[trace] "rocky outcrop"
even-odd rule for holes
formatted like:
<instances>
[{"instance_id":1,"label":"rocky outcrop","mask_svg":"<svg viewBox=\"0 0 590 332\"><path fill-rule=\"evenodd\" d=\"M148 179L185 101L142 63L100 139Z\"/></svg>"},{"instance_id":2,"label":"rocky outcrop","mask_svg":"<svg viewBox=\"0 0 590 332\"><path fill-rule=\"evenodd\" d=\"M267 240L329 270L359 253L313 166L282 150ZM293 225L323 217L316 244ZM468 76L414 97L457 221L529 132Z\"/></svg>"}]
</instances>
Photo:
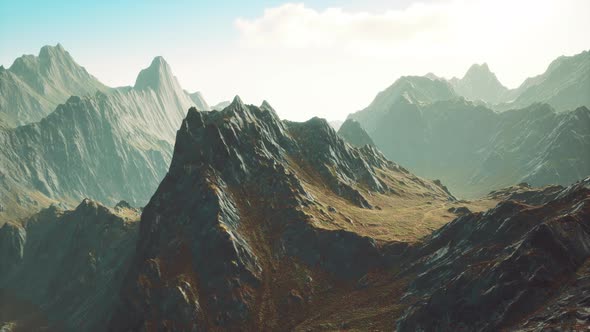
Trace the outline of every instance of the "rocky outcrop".
<instances>
[{"instance_id":1,"label":"rocky outcrop","mask_svg":"<svg viewBox=\"0 0 590 332\"><path fill-rule=\"evenodd\" d=\"M380 247L374 240L344 229L338 230L320 226L328 220L324 195L348 201L351 206L371 208L367 192L392 195L382 179L382 172L394 172L400 176L409 176L371 147L356 149L347 145L325 121L316 118L304 123L281 122L268 102L258 107L243 104L238 96L224 111L201 112L191 109L178 132L174 155L169 172L143 212L136 256L121 293L122 302L111 322L110 330L148 329L179 330L243 329L248 330L288 328L308 314L304 304L313 302L314 289L333 280L355 282L369 271L384 265ZM446 200L450 197L436 186L420 180L432 194ZM319 196L319 189L328 191ZM332 206L331 213L338 213Z\"/></svg>"},{"instance_id":2,"label":"rocky outcrop","mask_svg":"<svg viewBox=\"0 0 590 332\"><path fill-rule=\"evenodd\" d=\"M0 266L2 270L0 277L0 307L13 306L0 324L12 322L16 330L36 330L40 329L74 331L87 331L102 330L112 313L112 308L116 303L116 296L136 245L138 213L120 215L94 201L86 199L73 211L64 211L54 207L46 209L24 221L24 226L7 224L0 228ZM20 309L18 303L29 303Z\"/></svg>"},{"instance_id":3,"label":"rocky outcrop","mask_svg":"<svg viewBox=\"0 0 590 332\"><path fill-rule=\"evenodd\" d=\"M588 296L568 296L585 287L578 273L586 273L587 261L590 256L590 178L560 191L558 195L547 197L548 202L538 205L530 205L522 201L507 200L485 213L468 214L460 217L437 231L409 257L409 267L406 272L416 276L404 298L416 300L397 323L398 331L433 330L459 330L494 331L522 326L532 330L553 326L564 328L587 324L586 315ZM578 305L578 315L570 308L565 305L568 300ZM543 315L543 310L549 307L558 311Z\"/></svg>"}]
</instances>

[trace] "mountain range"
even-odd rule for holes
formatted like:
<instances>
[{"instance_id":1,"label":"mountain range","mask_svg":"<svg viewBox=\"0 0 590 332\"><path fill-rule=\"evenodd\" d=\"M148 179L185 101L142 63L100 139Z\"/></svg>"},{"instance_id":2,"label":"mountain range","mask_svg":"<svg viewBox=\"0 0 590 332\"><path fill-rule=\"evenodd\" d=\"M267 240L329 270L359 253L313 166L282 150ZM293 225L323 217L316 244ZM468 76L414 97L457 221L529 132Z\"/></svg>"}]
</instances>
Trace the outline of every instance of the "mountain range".
<instances>
[{"instance_id":1,"label":"mountain range","mask_svg":"<svg viewBox=\"0 0 590 332\"><path fill-rule=\"evenodd\" d=\"M194 105L209 108L199 93L190 95L181 88L168 65L162 57L156 57L149 66L140 72L134 86L96 91L90 95L69 97L52 112L42 120L14 128L7 125L0 129L0 190L2 194L0 220L22 217L52 203L75 204L86 196L111 205L123 199L140 206L146 204L166 172L171 159L176 132L188 108ZM44 47L41 52L40 59L49 53L53 58L59 55L70 61L72 57L59 45L55 47ZM75 75L67 72L67 68L82 68L72 63L58 72L64 76Z\"/></svg>"},{"instance_id":2,"label":"mountain range","mask_svg":"<svg viewBox=\"0 0 590 332\"><path fill-rule=\"evenodd\" d=\"M588 79L588 52L555 60L545 74L529 79L515 91L504 87L486 65L473 65L462 79L445 80L434 75L402 77L378 95L368 107L351 115L336 131L328 121L315 117L304 122L284 121L267 101L258 106L244 103L240 97L210 107L201 94L184 91L164 58L157 57L139 73L133 86L108 88L90 75L59 45L43 47L38 57L24 56L0 73L0 289L0 331L476 331L585 331L590 320L590 113L584 92Z\"/></svg>"},{"instance_id":3,"label":"mountain range","mask_svg":"<svg viewBox=\"0 0 590 332\"><path fill-rule=\"evenodd\" d=\"M544 73L540 75L528 78L518 87L514 89L507 89L490 69L486 63L472 65L461 79L452 77L449 81L457 94L469 100L484 102L491 108L497 111L502 111L526 107L534 103L546 103L552 106L558 112L575 109L581 106L590 106L590 51L585 51L572 56L562 56L552 61ZM431 73L426 76L432 79L443 79Z\"/></svg>"},{"instance_id":4,"label":"mountain range","mask_svg":"<svg viewBox=\"0 0 590 332\"><path fill-rule=\"evenodd\" d=\"M167 331L256 330L453 330L544 329L555 325L575 329L587 318L590 241L590 178L569 187L532 188L524 184L499 190L477 201L457 201L440 182L416 177L369 146L353 147L340 138L325 120L315 118L303 123L281 121L266 101L260 106L246 105L238 97L222 111L200 112L191 107L179 130L169 171L139 218L139 210L122 201L111 209L91 200L84 200L71 212L52 206L20 223L6 223L0 230L0 266L5 272L0 277L0 326L9 330L163 330Z\"/></svg>"},{"instance_id":5,"label":"mountain range","mask_svg":"<svg viewBox=\"0 0 590 332\"><path fill-rule=\"evenodd\" d=\"M430 74L425 77L412 76L402 77L384 91L379 93L367 108L349 115L349 119L357 120L384 154L422 176L440 179L449 186L452 192L462 197L476 197L484 195L491 190L521 182L528 182L535 185L559 184L568 185L590 174L590 113L587 106L590 102L583 99L589 95L582 92L585 83L590 77L590 72L581 70L590 64L589 51L575 56L559 58L552 63L546 73L524 82L520 93L510 105L527 105L522 108L514 108L501 112L490 108L490 104L481 100L482 94L477 91L503 91L502 94L516 94L503 88L486 65L472 67L463 79L447 81ZM527 104L528 97L546 90L551 86L559 87L555 95L577 94L577 98L567 100L576 107L570 110L556 109L546 102L552 102L555 98L538 98L538 102ZM568 84L561 84L563 77L569 77ZM553 103L564 108L564 103Z\"/></svg>"},{"instance_id":6,"label":"mountain range","mask_svg":"<svg viewBox=\"0 0 590 332\"><path fill-rule=\"evenodd\" d=\"M84 96L91 95L98 91L105 91L110 90L74 61L70 54L65 50L60 43L55 46L44 46L40 51L38 56L30 55L24 55L16 60L8 69L0 66L0 117L4 123L12 127L20 125L39 121L55 110L56 106L64 102L72 95Z\"/></svg>"}]
</instances>

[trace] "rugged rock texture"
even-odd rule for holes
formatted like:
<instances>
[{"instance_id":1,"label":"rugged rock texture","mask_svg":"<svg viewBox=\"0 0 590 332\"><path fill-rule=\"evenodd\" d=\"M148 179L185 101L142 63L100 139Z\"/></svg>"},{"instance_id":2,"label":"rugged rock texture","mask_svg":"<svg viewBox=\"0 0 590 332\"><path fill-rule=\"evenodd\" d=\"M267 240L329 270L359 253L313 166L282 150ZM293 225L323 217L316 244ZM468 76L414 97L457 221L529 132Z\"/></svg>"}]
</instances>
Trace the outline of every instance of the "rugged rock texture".
<instances>
[{"instance_id":1,"label":"rugged rock texture","mask_svg":"<svg viewBox=\"0 0 590 332\"><path fill-rule=\"evenodd\" d=\"M477 187L485 187L492 188L500 186L506 186L521 182L526 182L534 186L540 186L550 184L558 184L567 185L584 178L590 174L590 110L584 106L569 112L556 113L554 109L546 104L535 104L525 109L506 112L499 114L497 124L494 130L494 134L484 149L480 151L482 162L471 175L470 183Z\"/></svg>"},{"instance_id":2,"label":"rugged rock texture","mask_svg":"<svg viewBox=\"0 0 590 332\"><path fill-rule=\"evenodd\" d=\"M43 46L38 56L30 55L25 55L15 60L10 68L0 67L0 118L9 126L13 127L38 121L53 111L57 105L63 103L72 95L84 96L93 95L98 91L106 92L110 89L100 83L97 79L88 73L84 68L77 64L67 51L58 43L56 46Z\"/></svg>"},{"instance_id":3,"label":"rugged rock texture","mask_svg":"<svg viewBox=\"0 0 590 332\"><path fill-rule=\"evenodd\" d=\"M449 81L456 93L470 100L476 101L480 100L488 103L495 104L507 101L510 97L510 93L508 89L500 83L495 74L491 72L487 64L485 63L480 65L476 64L472 65L462 79L454 78Z\"/></svg>"},{"instance_id":4,"label":"rugged rock texture","mask_svg":"<svg viewBox=\"0 0 590 332\"><path fill-rule=\"evenodd\" d=\"M0 204L5 208L0 213L0 220L9 220L15 217L22 217L58 201L74 204L86 196L111 205L123 199L137 206L145 205L168 169L176 133L188 108L194 103L181 88L166 62L160 57L156 57L148 68L144 69L138 76L135 87L120 88L88 97L71 97L48 116L39 122L12 129L0 129Z\"/></svg>"},{"instance_id":5,"label":"rugged rock texture","mask_svg":"<svg viewBox=\"0 0 590 332\"><path fill-rule=\"evenodd\" d=\"M342 124L338 130L338 134L342 137L349 143L355 146L360 147L367 145L375 147L375 145L373 141L370 137L357 121L352 119L348 119Z\"/></svg>"},{"instance_id":6,"label":"rugged rock texture","mask_svg":"<svg viewBox=\"0 0 590 332\"><path fill-rule=\"evenodd\" d=\"M379 123L369 134L379 149L389 158L398 162L419 175L442 180L452 192L462 197L475 197L484 195L488 191L527 181L535 186L551 184L570 184L590 174L590 123L590 111L585 106L569 112L556 113L548 104L536 104L524 109L497 113L483 106L461 99L423 104L412 102L406 99L400 99L387 110L374 110L372 114ZM359 120L364 127L363 116L358 117L356 112L349 117Z\"/></svg>"},{"instance_id":7,"label":"rugged rock texture","mask_svg":"<svg viewBox=\"0 0 590 332\"><path fill-rule=\"evenodd\" d=\"M416 276L404 297L413 303L397 324L398 331L441 331L454 330L477 331L496 331L505 329L544 330L554 328L561 330L581 330L587 328L590 323L588 312L590 297L587 292L588 261L590 254L590 177L582 182L547 197L547 203L539 205L527 200L527 196L521 194L522 201L507 200L485 213L468 214L458 218L437 231L409 256L409 267L401 274L408 273ZM539 192L529 195L538 198Z\"/></svg>"},{"instance_id":8,"label":"rugged rock texture","mask_svg":"<svg viewBox=\"0 0 590 332\"><path fill-rule=\"evenodd\" d=\"M441 185L415 178L370 147L355 149L346 144L324 120L315 118L303 123L281 122L274 111L266 102L260 107L244 105L238 97L222 111L204 113L191 108L178 133L174 155L169 172L143 212L137 253L121 293L123 301L110 324L110 330L245 330L288 329L305 317L319 300L314 295L317 290L338 280L354 283L369 271L383 265L381 249L375 240L338 226L337 221L351 226L357 222L338 212L339 207L369 211L376 210L374 195L393 198L411 194L398 191L399 183L394 184L388 176L398 176L416 187L417 192L439 203L454 200ZM335 201L344 202L337 206L327 205Z\"/></svg>"},{"instance_id":9,"label":"rugged rock texture","mask_svg":"<svg viewBox=\"0 0 590 332\"><path fill-rule=\"evenodd\" d=\"M117 294L135 248L137 236L137 222L139 215L132 209L121 209L115 212L91 200L84 200L74 211L64 211L52 206L26 220L23 225L5 224L0 230L0 269L0 307L5 308L0 316L0 326L9 326L16 331L36 330L51 331L92 331L103 330L112 313L112 307L116 304Z\"/></svg>"}]
</instances>

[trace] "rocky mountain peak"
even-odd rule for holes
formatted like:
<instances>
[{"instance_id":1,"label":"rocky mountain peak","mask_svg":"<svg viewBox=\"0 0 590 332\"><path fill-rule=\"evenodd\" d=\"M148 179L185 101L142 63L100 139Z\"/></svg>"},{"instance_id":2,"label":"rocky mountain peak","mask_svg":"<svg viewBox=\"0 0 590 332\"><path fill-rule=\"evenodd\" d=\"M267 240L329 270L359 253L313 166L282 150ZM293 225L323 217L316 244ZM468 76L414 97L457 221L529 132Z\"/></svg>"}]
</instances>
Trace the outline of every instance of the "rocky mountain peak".
<instances>
[{"instance_id":1,"label":"rocky mountain peak","mask_svg":"<svg viewBox=\"0 0 590 332\"><path fill-rule=\"evenodd\" d=\"M172 71L169 65L162 56L156 56L148 67L140 71L135 83L134 88L140 90L151 89L156 91L163 89L171 88L177 90L182 91L176 78L172 73Z\"/></svg>"},{"instance_id":2,"label":"rocky mountain peak","mask_svg":"<svg viewBox=\"0 0 590 332\"><path fill-rule=\"evenodd\" d=\"M502 85L494 73L489 68L487 62L482 64L473 64L468 70L462 79L457 79L455 78L450 81L457 93L466 98L473 100L481 100L492 103L497 103L503 100L507 95L509 91L506 87Z\"/></svg>"},{"instance_id":3,"label":"rocky mountain peak","mask_svg":"<svg viewBox=\"0 0 590 332\"><path fill-rule=\"evenodd\" d=\"M473 81L487 81L496 83L501 86L501 84L494 73L490 69L487 63L481 64L473 64L468 70L464 76L462 80Z\"/></svg>"}]
</instances>

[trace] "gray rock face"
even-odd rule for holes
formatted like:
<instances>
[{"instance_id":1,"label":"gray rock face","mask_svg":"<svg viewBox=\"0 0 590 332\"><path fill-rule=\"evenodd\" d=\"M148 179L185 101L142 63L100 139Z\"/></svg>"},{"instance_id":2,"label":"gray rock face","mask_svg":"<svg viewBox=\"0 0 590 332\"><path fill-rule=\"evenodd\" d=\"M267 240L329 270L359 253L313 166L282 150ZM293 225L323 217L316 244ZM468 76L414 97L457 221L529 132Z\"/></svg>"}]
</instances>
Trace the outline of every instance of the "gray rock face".
<instances>
[{"instance_id":1,"label":"gray rock face","mask_svg":"<svg viewBox=\"0 0 590 332\"><path fill-rule=\"evenodd\" d=\"M416 299L397 324L397 331L466 330L480 331L515 330L543 330L552 326L568 330L588 325L588 308L587 261L590 257L590 201L589 178L568 188L561 190L557 196L549 195L545 204L531 205L531 201L505 201L485 213L468 214L458 218L437 231L416 249L414 254L407 257L409 266L405 272L416 276L404 297ZM548 314L547 309L555 310Z\"/></svg>"},{"instance_id":2,"label":"gray rock face","mask_svg":"<svg viewBox=\"0 0 590 332\"><path fill-rule=\"evenodd\" d=\"M8 219L25 215L57 201L73 203L84 197L90 197L112 206L122 198L135 206L144 206L168 169L176 132L181 123L186 111L194 103L181 88L166 62L158 57L138 76L136 87L115 89L88 97L71 97L48 116L39 122L12 129L8 128L0 129L0 190L3 194L0 202L6 209L0 213L0 219Z\"/></svg>"},{"instance_id":3,"label":"gray rock face","mask_svg":"<svg viewBox=\"0 0 590 332\"><path fill-rule=\"evenodd\" d=\"M374 142L357 121L352 119L347 119L338 130L338 134L342 137L349 143L355 146L360 147L367 145L375 147Z\"/></svg>"},{"instance_id":4,"label":"gray rock face","mask_svg":"<svg viewBox=\"0 0 590 332\"><path fill-rule=\"evenodd\" d=\"M77 64L67 51L59 43L55 46L44 46L38 56L25 55L15 60L11 67L7 69L0 67L0 117L7 125L12 127L38 121L53 111L57 105L63 103L72 95L84 96L93 95L98 91L105 92L110 89L100 83L97 79L88 73L84 68Z\"/></svg>"},{"instance_id":5,"label":"gray rock face","mask_svg":"<svg viewBox=\"0 0 590 332\"><path fill-rule=\"evenodd\" d=\"M318 272L333 278L354 281L382 264L382 255L375 241L349 231L325 229L314 225L317 208L322 206L321 198L310 193L307 186L320 186L348 204L371 208L365 197L367 190L386 194L389 190L377 175L378 170L399 169L373 148L356 149L346 144L324 120L315 118L303 123L281 122L268 102L259 107L243 104L238 96L224 111L199 112L191 108L178 133L173 159L168 173L142 214L139 242L136 257L121 293L122 302L111 322L110 329L114 331L156 328L167 330L193 330L232 329L253 330L287 328L307 313L303 305L309 300L314 290L309 281L302 283L294 270L311 276L305 280L313 280ZM436 195L449 198L440 188Z\"/></svg>"},{"instance_id":6,"label":"gray rock face","mask_svg":"<svg viewBox=\"0 0 590 332\"><path fill-rule=\"evenodd\" d=\"M0 266L2 270L0 277L0 307L12 306L7 322L0 321L0 327L3 323L12 322L22 329L35 330L41 329L71 331L92 331L104 329L104 322L110 318L124 275L136 246L138 214L122 216L91 200L84 200L74 211L64 211L54 207L48 208L26 220L23 227L7 224L0 229ZM28 307L21 310L15 305L20 302L30 303ZM42 311L42 321L35 311Z\"/></svg>"}]
</instances>

